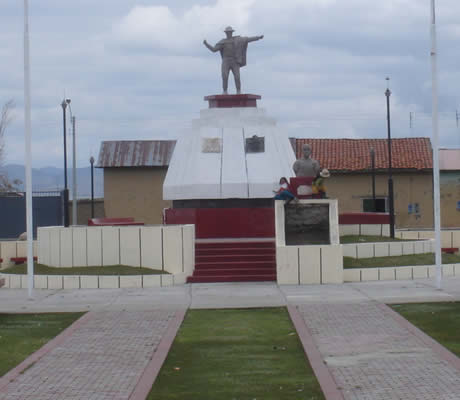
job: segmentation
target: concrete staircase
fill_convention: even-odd
[[[196,260],[195,269],[193,275],[187,278],[187,283],[224,282],[238,282],[269,281],[276,281],[276,249],[274,241],[251,241],[241,241],[197,242],[195,247],[196,255]]]

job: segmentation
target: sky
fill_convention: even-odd
[[[264,39],[249,44],[247,66],[242,69],[242,92],[262,95],[259,105],[276,119],[280,130],[290,137],[341,138],[387,138],[385,90],[389,76],[392,137],[430,137],[431,130],[430,0],[387,0],[378,2],[363,0],[82,0],[71,2],[52,0],[29,0],[32,98],[32,166],[63,166],[63,145],[62,98],[70,98],[72,112],[77,120],[77,167],[88,166],[91,154],[97,157],[102,140],[122,140],[177,139],[191,128],[191,123],[207,105],[203,100],[203,96],[221,93],[220,56],[203,47],[203,38],[214,44],[224,37],[223,29],[228,25],[233,26],[236,35],[264,35]],[[24,163],[23,0],[0,0],[0,105],[12,98],[16,103],[12,122],[5,135],[6,163]],[[456,0],[438,0],[436,4],[437,18],[440,128],[440,146],[460,148],[460,129],[457,125],[456,112],[460,113],[460,2]],[[229,92],[235,93],[233,79],[230,75]]]

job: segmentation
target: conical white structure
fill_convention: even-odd
[[[273,190],[277,188],[280,178],[294,176],[292,166],[295,160],[295,155],[287,135],[278,130],[275,119],[267,116],[265,110],[257,108],[255,101],[260,96],[250,95],[240,95],[238,96],[213,96],[207,97],[212,108],[201,110],[200,117],[192,122],[192,131],[182,136],[177,142],[169,167],[163,187],[163,196],[165,200],[210,199],[240,199],[273,198]],[[247,139],[258,137],[264,148],[262,152],[246,152]],[[235,97],[246,99],[252,96],[253,102],[241,101],[242,107],[233,107]]]

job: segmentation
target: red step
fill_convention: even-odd
[[[196,263],[213,263],[230,262],[245,261],[249,261],[274,262],[276,258],[274,254],[272,255],[248,254],[227,254],[223,255],[219,254],[217,255],[209,255],[203,256],[201,255],[196,257]]]
[[[196,256],[202,256],[218,254],[258,254],[262,255],[275,254],[276,252],[275,247],[271,248],[265,247],[267,248],[247,247],[239,248],[235,247],[213,248],[202,248],[196,247],[195,252]]]
[[[241,275],[219,276],[209,276],[203,277],[189,276],[187,279],[187,283],[202,283],[225,282],[244,282],[267,281],[276,281],[276,274],[272,274],[268,275],[261,276],[261,275],[252,276],[248,275],[248,276]]]
[[[201,269],[199,270],[195,270],[193,276],[226,276],[239,275],[243,276],[250,275],[256,276],[257,275],[267,275],[276,274],[276,268],[272,268],[256,269],[247,268],[245,269],[221,269],[205,270]]]
[[[220,241],[222,242],[197,242],[195,247],[199,249],[212,248],[268,248],[275,248],[275,241],[245,242],[236,242],[232,241],[226,242]]]
[[[204,262],[206,263],[200,262],[195,265],[195,269],[217,269],[221,268],[234,269],[254,268],[275,267],[276,265],[275,260],[267,262],[268,261],[250,261],[222,262],[218,263],[212,262]]]

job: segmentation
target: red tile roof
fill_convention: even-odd
[[[301,157],[303,144],[310,144],[312,149],[312,157],[318,160],[322,168],[339,171],[358,171],[369,170],[371,165],[370,149],[374,147],[375,153],[375,169],[388,169],[388,147],[386,139],[321,139],[303,138],[296,140],[296,154],[297,158]],[[392,140],[392,167],[395,169],[406,169],[419,170],[432,168],[432,150],[429,138],[396,138]]]

